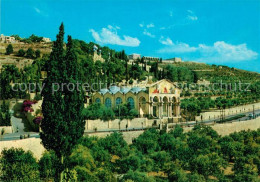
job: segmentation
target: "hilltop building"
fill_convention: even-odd
[[[134,53],[129,55],[128,54],[128,58],[131,60],[137,60],[142,58],[141,55],[141,54]],[[144,56],[143,55],[144,61],[156,61],[160,59],[158,57]]]
[[[101,49],[97,49],[99,48],[95,45],[93,47],[93,53],[94,51],[93,58],[94,62],[100,60],[98,61],[105,62],[105,60],[106,59],[102,58]]]
[[[47,43],[51,42],[51,39],[49,38],[43,37],[42,41]]]
[[[139,54],[134,53],[130,55],[127,57],[131,60],[132,58],[132,60],[136,60],[141,59],[141,55]]]
[[[182,59],[180,58],[174,57],[176,58],[165,59],[167,60],[162,60],[163,63],[168,63],[166,64],[171,63],[177,63],[182,62]]]
[[[173,118],[173,121],[179,121],[181,117],[180,114],[180,91],[175,84],[165,79],[164,79],[152,84],[146,85],[146,87],[124,87],[112,86],[108,89],[102,89],[98,92],[94,93],[92,97],[92,102],[104,104],[107,108],[114,108],[118,106],[123,103],[129,102],[132,108],[134,108],[139,111],[139,116],[142,117],[152,116],[156,118]]]
[[[1,34],[0,39],[0,43],[15,43],[16,42],[15,37],[7,36],[3,36],[5,35]]]
[[[146,56],[142,57],[144,58],[144,61],[157,61],[161,58],[157,57]]]

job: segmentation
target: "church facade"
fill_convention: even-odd
[[[100,103],[103,104],[107,107],[112,108],[117,107],[123,103],[129,102],[132,108],[136,109],[139,113],[139,117],[146,117],[151,116],[155,118],[173,118],[174,121],[179,121],[181,117],[180,114],[180,89],[173,83],[165,79],[159,81],[155,83],[146,85],[146,87],[125,87],[127,86],[120,87],[116,86],[112,86],[108,89],[102,89],[94,94],[93,94],[92,98],[92,102]]]

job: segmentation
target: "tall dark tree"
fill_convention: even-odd
[[[17,56],[22,57],[27,53],[22,49],[19,49]]]
[[[26,56],[31,59],[35,58],[34,57],[35,52],[34,51],[31,47],[27,49],[29,50],[26,51]]]
[[[43,100],[42,108],[43,118],[41,126],[42,131],[40,134],[44,147],[48,150],[53,150],[59,159],[60,163],[59,174],[60,182],[64,178],[63,173],[66,166],[64,166],[64,158],[70,155],[79,138],[83,135],[85,123],[82,118],[83,99],[82,94],[82,90],[74,90],[70,91],[68,82],[71,82],[75,87],[78,80],[77,58],[73,52],[71,36],[68,40],[66,55],[65,54],[63,41],[64,39],[64,26],[61,24],[57,38],[53,46],[47,70],[47,77],[44,81],[45,86],[42,92]],[[63,83],[67,84],[64,89],[59,88]]]
[[[6,49],[6,55],[9,55],[13,53],[13,46],[10,44],[9,44]]]
[[[38,48],[35,52],[35,56],[36,58],[40,58],[41,56],[41,52]]]
[[[126,81],[130,80],[129,79],[129,73],[128,64],[128,60],[125,60],[125,68],[126,72],[125,70],[126,76],[125,74],[126,78]]]

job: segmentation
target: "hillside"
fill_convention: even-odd
[[[37,50],[37,49],[41,51],[42,54],[49,54],[51,52],[52,44],[53,43],[28,43],[20,42],[18,43],[12,43],[14,53],[16,53],[20,50],[18,49],[24,49],[25,51],[29,49],[27,48],[33,48],[31,49]],[[8,43],[0,43],[0,52],[1,54],[5,54],[6,50],[6,48],[8,45]]]
[[[260,74],[255,72],[248,71],[226,66],[220,65],[211,65],[203,63],[194,62],[188,61],[190,62],[184,62],[176,63],[172,64],[177,67],[184,67],[189,69],[193,71],[197,74],[198,79],[203,79],[207,80],[211,82],[216,82],[217,80],[228,81],[242,81],[252,83],[250,82],[255,82],[260,80]],[[162,65],[160,66],[164,66],[166,65]]]

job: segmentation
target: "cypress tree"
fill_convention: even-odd
[[[129,79],[128,66],[128,60],[125,60],[125,64],[126,76],[126,81],[127,83]]]
[[[60,160],[59,177],[61,182],[63,178],[64,164],[64,158],[71,154],[72,149],[76,144],[79,138],[83,135],[85,123],[82,118],[81,113],[83,106],[82,90],[74,90],[70,92],[66,85],[62,91],[62,83],[68,84],[68,81],[75,85],[78,80],[77,58],[73,52],[71,36],[68,40],[66,56],[63,43],[64,37],[64,26],[61,24],[57,38],[54,43],[47,68],[47,77],[44,81],[44,85],[42,93],[43,99],[42,109],[43,117],[41,125],[42,132],[40,134],[44,147],[48,150],[53,150],[59,159]]]

